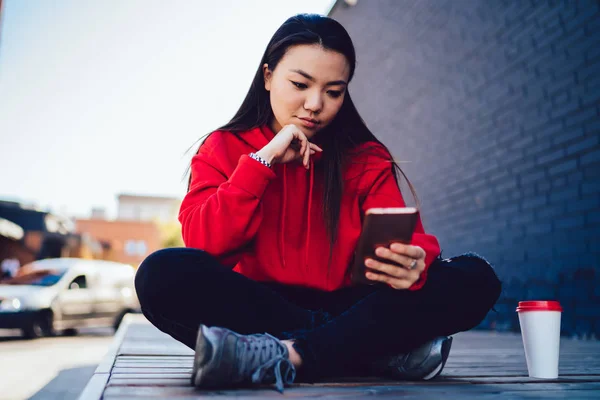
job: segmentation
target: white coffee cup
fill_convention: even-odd
[[[556,379],[558,375],[561,318],[562,308],[559,302],[555,301],[523,301],[519,303],[517,310],[519,318],[528,371],[530,378]]]

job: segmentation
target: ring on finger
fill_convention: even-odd
[[[409,269],[412,270],[416,267],[417,263],[417,260],[415,259],[414,258],[409,266]]]

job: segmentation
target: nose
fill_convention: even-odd
[[[313,112],[314,114],[318,114],[322,110],[323,104],[322,94],[317,91],[313,91],[312,93],[308,93],[305,101],[304,108],[309,111]]]

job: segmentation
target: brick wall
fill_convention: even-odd
[[[480,327],[504,330],[519,330],[515,309],[518,299],[558,299],[564,304],[563,334],[600,337],[600,74],[600,18],[598,1],[454,0],[361,0],[352,8],[339,1],[330,14],[347,28],[357,48],[358,63],[356,77],[349,89],[364,119],[375,134],[388,144],[417,189],[422,204],[425,228],[439,237],[445,257],[471,250],[484,255],[496,268],[504,284],[504,292],[496,307],[498,313],[491,312]]]

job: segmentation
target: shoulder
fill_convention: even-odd
[[[221,130],[217,130],[208,134],[203,137],[197,151],[191,159],[191,164],[192,170],[203,170],[208,167],[219,170],[226,175],[230,172],[237,162],[240,152],[236,150],[235,144],[236,138],[235,133]]]
[[[216,151],[220,150],[229,152],[244,151],[262,147],[264,141],[266,145],[267,142],[262,133],[260,127],[255,127],[250,129],[238,131],[216,130],[207,135],[200,147],[199,151],[205,152],[210,151]]]
[[[351,161],[353,163],[373,163],[390,162],[393,158],[390,153],[385,146],[380,143],[372,141],[368,141],[359,145],[355,147],[349,152]]]
[[[383,174],[392,173],[392,163],[393,159],[390,153],[385,146],[377,142],[371,141],[360,144],[350,151],[345,170],[344,179],[351,189],[360,190],[370,187],[375,179]]]
[[[227,176],[233,173],[233,171],[238,164],[241,156],[255,150],[248,141],[248,138],[252,138],[253,130],[245,131],[240,131],[216,130],[205,136],[196,153],[191,159],[192,168],[197,165],[202,168],[207,165],[217,169]]]
[[[248,151],[247,146],[242,137],[245,132],[234,132],[221,130],[217,130],[206,135],[199,147],[194,157],[216,159],[230,159],[230,158],[236,162],[240,155]]]
[[[200,145],[198,150],[198,154],[208,155],[216,151],[221,151],[227,149],[233,143],[238,140],[235,133],[227,131],[217,130],[210,133],[205,137]]]

